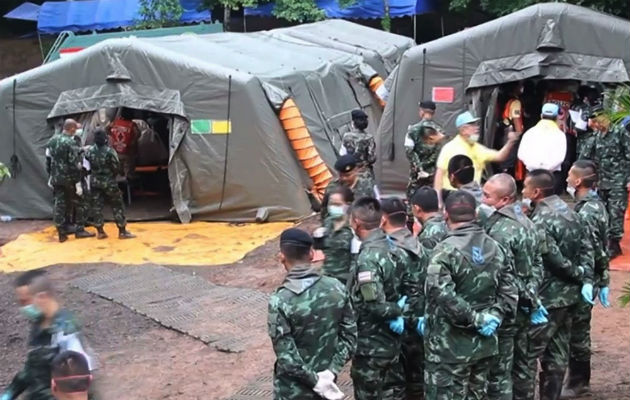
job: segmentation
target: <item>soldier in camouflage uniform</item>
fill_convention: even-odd
[[[358,336],[357,351],[352,363],[351,375],[353,380],[355,400],[378,400],[391,397],[392,393],[385,393],[387,372],[397,364],[401,348],[401,339],[399,334],[391,330],[390,322],[395,321],[402,317],[403,309],[400,304],[401,296],[400,292],[401,278],[399,251],[391,245],[384,233],[380,228],[382,213],[378,201],[372,198],[362,198],[354,202],[351,211],[350,224],[362,242],[355,269],[350,281],[350,291],[357,316]]]
[[[561,394],[562,384],[568,362],[569,343],[571,328],[571,315],[576,312],[576,305],[581,301],[592,303],[593,293],[593,251],[588,231],[583,227],[579,217],[554,192],[554,179],[552,173],[546,170],[538,169],[529,172],[524,182],[523,197],[533,205],[531,218],[539,232],[541,243],[540,248],[543,260],[543,272],[542,281],[539,285],[539,296],[542,304],[541,309],[546,310],[548,323],[532,326],[529,332],[530,341],[528,359],[527,378],[514,387],[514,400],[534,399],[535,387],[536,360],[540,357],[541,372],[539,378],[541,400],[557,400]]]
[[[425,394],[427,400],[485,399],[487,378],[492,357],[498,353],[496,330],[503,320],[510,317],[515,311],[517,300],[517,289],[512,279],[512,262],[498,243],[483,232],[482,228],[475,224],[475,200],[469,193],[459,190],[451,194],[445,201],[447,220],[451,230],[448,236],[436,246],[428,266],[425,287],[426,304],[423,322],[418,329],[425,337]]]
[[[107,143],[107,133],[102,129],[98,129],[95,133],[95,144],[91,146],[87,152],[86,158],[89,162],[91,167],[91,184],[94,225],[97,229],[98,235],[98,239],[106,239],[107,235],[104,230],[104,225],[103,210],[106,200],[111,205],[114,218],[119,231],[119,239],[125,239],[134,238],[135,236],[126,230],[126,221],[124,213],[124,205],[121,192],[116,182],[116,177],[120,171],[120,164],[116,153]]]
[[[368,176],[365,172],[360,171],[356,158],[352,155],[348,154],[340,157],[333,166],[340,176],[338,178],[330,182],[326,188],[320,214],[322,222],[327,218],[327,196],[334,188],[340,185],[344,185],[352,190],[355,200],[364,197],[374,197],[378,198],[379,194],[373,179]]]
[[[596,163],[599,175],[598,193],[606,206],[609,217],[608,248],[612,259],[621,254],[620,241],[623,236],[623,223],[628,200],[628,186],[630,182],[630,135],[627,129],[621,125],[611,126],[611,122],[605,114],[596,115],[594,124],[596,129],[595,137],[585,148],[579,158],[592,160]]]
[[[514,262],[515,272],[515,282],[518,288],[519,298],[516,317],[504,320],[498,331],[499,353],[492,361],[489,377],[488,396],[489,400],[511,400],[513,396],[512,383],[522,386],[521,380],[526,378],[528,338],[527,334],[530,323],[530,312],[538,309],[541,303],[538,297],[538,279],[542,274],[542,258],[539,248],[540,243],[534,223],[523,213],[521,204],[516,202],[517,187],[514,178],[504,173],[492,176],[483,186],[483,203],[493,210],[484,225],[486,232],[501,245],[511,256]]]
[[[26,400],[54,400],[51,390],[51,364],[54,358],[62,351],[69,349],[80,352],[89,359],[82,348],[80,331],[78,325],[70,312],[62,308],[54,296],[52,285],[42,270],[33,270],[20,275],[15,282],[15,288],[21,312],[32,323],[28,344],[29,348],[23,369],[17,373],[0,398],[4,400],[15,400],[24,392]]]
[[[411,200],[412,208],[414,216],[422,226],[417,239],[424,248],[431,250],[448,235],[448,228],[444,218],[439,210],[439,206],[437,192],[432,187],[426,186],[419,189],[414,195]]]
[[[76,221],[75,238],[94,237],[93,233],[84,230],[87,212],[86,207],[87,203],[81,200],[80,196],[84,195],[81,181],[82,175],[82,159],[80,155],[80,149],[72,137],[80,126],[76,121],[69,119],[64,122],[62,134],[52,136],[47,145],[47,149],[50,155],[51,164],[50,169],[50,182],[53,187],[54,206],[53,211],[53,220],[57,229],[60,243],[66,241],[68,233],[65,229],[66,219],[70,208],[74,206],[76,213]]]
[[[270,296],[268,316],[268,331],[276,356],[274,371],[274,400],[311,399],[342,399],[343,395],[334,383],[337,375],[354,354],[357,338],[357,327],[349,295],[343,284],[336,279],[320,275],[315,267],[311,265],[313,241],[307,233],[294,227],[283,232],[280,238],[281,261],[288,273],[283,284]]]
[[[409,400],[422,399],[424,392],[423,388],[424,374],[424,346],[422,337],[417,334],[416,329],[418,322],[418,317],[424,313],[424,294],[422,290],[426,276],[426,268],[428,264],[428,250],[422,247],[418,241],[406,227],[406,208],[404,202],[397,198],[382,199],[381,206],[384,214],[382,228],[395,246],[405,253],[402,277],[401,294],[407,297],[406,306],[404,312],[405,329],[402,335],[402,348],[400,360],[390,376],[394,387],[394,399]]]
[[[423,186],[432,186],[436,167],[437,158],[440,152],[444,137],[443,130],[433,119],[436,107],[432,101],[424,101],[420,103],[419,113],[421,121],[410,126],[406,134],[404,143],[405,147],[406,155],[410,164],[410,173],[407,188],[407,200],[410,200],[416,190]]]
[[[594,256],[594,285],[599,294],[600,303],[605,307],[610,307],[609,298],[609,260],[606,247],[607,243],[608,216],[605,207],[594,190],[597,183],[597,168],[591,161],[583,160],[577,160],[569,171],[567,182],[567,191],[574,196],[577,201],[574,210],[589,229]],[[591,351],[590,328],[592,305],[585,302],[579,302],[576,311],[572,316],[572,325],[570,345],[569,374],[566,386],[561,397],[571,398],[579,396],[588,390],[591,375],[590,360]]]
[[[354,235],[349,225],[348,218],[348,210],[354,199],[352,191],[347,186],[336,186],[329,194],[327,201],[327,207],[328,215],[322,227],[315,230],[313,234],[313,238],[315,242],[315,248],[323,251],[325,258],[322,267],[322,274],[328,276],[336,278],[345,285],[347,284],[349,275],[355,258],[352,252],[352,246]]]
[[[358,167],[373,180],[375,179],[373,166],[376,161],[376,146],[374,138],[371,134],[365,131],[368,126],[368,117],[366,113],[361,110],[354,110],[351,112],[353,129],[343,135],[340,155],[351,154],[356,158]]]

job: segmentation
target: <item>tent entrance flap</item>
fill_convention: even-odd
[[[585,81],[612,83],[621,83],[630,80],[623,60],[619,58],[611,58],[564,52],[545,52],[539,51],[531,53],[484,61],[480,63],[470,80],[467,90],[481,87],[499,85],[504,83],[517,81],[538,76],[544,79],[569,79]]]
[[[168,173],[172,199],[174,208],[180,220],[185,223],[191,221],[191,212],[189,208],[189,197],[185,192],[184,178],[189,172],[185,164],[178,155],[179,146],[184,137],[190,130],[190,124],[184,112],[184,106],[181,100],[179,91],[167,89],[157,89],[152,87],[125,82],[111,82],[103,85],[80,88],[62,92],[47,117],[49,120],[66,116],[92,112],[106,108],[126,108],[149,111],[172,116],[169,142]]]

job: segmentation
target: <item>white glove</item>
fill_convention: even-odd
[[[313,389],[313,391],[321,397],[328,400],[341,400],[345,397],[343,393],[332,380],[330,380],[326,370],[322,372],[318,373],[318,379],[317,383]],[[333,374],[329,370],[328,373]],[[323,376],[319,374],[326,374]],[[334,373],[332,376],[334,377]]]
[[[52,177],[50,177],[47,182],[47,186],[51,189],[55,189],[54,188],[52,184]]]
[[[330,381],[333,382],[335,381],[335,374],[331,371],[327,369],[327,370],[322,371],[317,373],[319,379],[325,379]]]
[[[83,191],[82,187],[81,182],[77,182],[75,185],[76,193],[78,196],[82,196],[83,195]]]

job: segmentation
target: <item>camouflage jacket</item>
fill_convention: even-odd
[[[463,190],[467,192],[472,195],[475,199],[477,205],[478,207],[480,203],[481,205],[482,196],[483,194],[482,189],[479,183],[473,180],[473,181],[460,187],[460,190]]]
[[[447,238],[436,246],[428,266],[425,287],[426,302],[425,311],[426,324],[425,333],[425,359],[434,363],[458,363],[481,359],[497,354],[498,350],[497,336],[484,337],[477,331],[483,323],[483,313],[490,313],[501,319],[514,313],[517,300],[517,289],[514,283],[510,281],[511,274],[503,273],[512,267],[512,262],[498,243],[489,236],[476,224],[470,223],[451,231]]]
[[[405,139],[405,145],[406,155],[410,164],[410,180],[415,181],[420,178],[419,174],[423,171],[430,176],[435,174],[437,159],[443,144],[432,145],[426,144],[423,140],[422,131],[424,127],[429,127],[442,132],[442,128],[432,120],[423,120],[413,125],[409,126]]]
[[[24,367],[14,378],[6,390],[12,394],[12,399],[16,399],[21,393],[26,392],[25,400],[54,400],[51,390],[51,363],[55,356],[65,349],[62,337],[71,337],[79,335],[79,327],[70,311],[62,309],[56,314],[48,328],[41,328],[39,322],[33,323],[31,329],[28,344],[29,348]]]
[[[354,261],[354,257],[351,253],[351,243],[354,236],[352,231],[347,222],[336,230],[334,226],[336,220],[329,217],[323,222],[327,232],[323,244],[323,251],[325,258],[322,268],[322,273],[327,276],[333,277],[337,279],[345,285],[347,284],[349,275]]]
[[[358,338],[357,355],[382,358],[394,360],[400,352],[400,336],[390,331],[388,322],[402,315],[402,310],[396,303],[401,297],[401,282],[402,277],[400,251],[391,243],[380,229],[376,229],[366,238],[362,242],[355,269],[350,286],[350,291],[357,316]]]
[[[596,132],[594,138],[585,145],[583,152],[579,158],[589,159],[593,161],[598,165],[599,181],[598,187],[605,190],[623,187],[628,183],[630,175],[630,135],[626,129],[620,125],[612,127],[605,135],[600,132]]]
[[[116,176],[121,173],[119,160],[116,151],[107,145],[100,147],[93,145],[88,150],[85,157],[90,162],[91,172],[91,185],[99,188],[116,185]]]
[[[63,133],[58,135],[53,135],[47,145],[50,155],[51,163],[50,172],[52,185],[59,186],[66,186],[73,185],[80,181],[82,172],[81,163],[80,148],[76,144],[75,140],[69,135]]]
[[[407,228],[403,228],[389,234],[388,237],[394,245],[403,251],[408,256],[401,259],[405,263],[403,266],[401,288],[401,296],[405,294],[408,298],[404,312],[406,329],[416,336],[415,329],[417,325],[418,317],[424,315],[424,307],[425,303],[423,290],[426,277],[426,270],[428,263],[428,250],[422,247],[418,241]]]
[[[595,285],[601,287],[608,286],[610,281],[609,274],[609,258],[607,250],[608,230],[608,216],[605,205],[601,201],[597,193],[593,191],[589,191],[584,197],[578,199],[574,209],[588,228],[593,248],[594,260],[594,277]]]
[[[437,214],[427,219],[422,225],[422,228],[418,236],[418,240],[423,247],[430,250],[432,249],[448,235],[448,228],[442,214]]]
[[[268,331],[276,356],[274,371],[274,399],[320,399],[312,390],[318,379],[317,372],[329,369],[336,375],[352,357],[356,348],[357,328],[351,303],[347,290],[339,281],[333,278],[319,275],[315,268],[308,264],[293,267],[289,272],[283,284],[270,297],[268,311]]]
[[[362,197],[376,197],[375,189],[375,185],[374,181],[371,177],[368,172],[363,172],[358,174],[357,178],[354,184],[350,189],[351,189],[356,200]],[[329,194],[332,190],[338,186],[344,185],[338,178],[331,181],[327,186],[325,192],[325,196]],[[327,211],[326,207],[322,207],[320,212],[321,220],[324,221],[327,217]]]
[[[348,154],[353,154],[359,165],[364,168],[366,167],[370,167],[376,162],[375,141],[372,135],[364,131],[352,130],[344,134],[342,140],[342,144]]]
[[[580,288],[583,283],[592,283],[593,275],[593,251],[588,229],[583,227],[577,214],[569,208],[567,204],[557,196],[553,195],[536,203],[532,212],[531,218],[539,232],[539,236],[541,240],[540,249],[543,260],[543,275],[538,277],[539,283],[539,295],[543,305],[548,309],[570,306],[580,301]]]
[[[542,256],[539,249],[540,241],[534,223],[523,213],[520,203],[512,203],[501,208],[490,216],[485,226],[487,233],[500,244],[506,251],[510,253],[514,263],[516,282],[519,294],[519,306],[537,308],[540,303],[538,296],[538,277],[542,276],[543,267],[542,262]]]

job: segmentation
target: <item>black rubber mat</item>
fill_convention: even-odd
[[[272,373],[270,372],[267,374],[261,376],[250,382],[230,397],[224,400],[271,400],[273,396],[273,380]],[[339,374],[337,383],[340,389],[346,395],[344,400],[350,400],[354,399],[353,394],[352,380],[351,380],[349,371],[350,369],[348,364]]]
[[[250,345],[267,339],[266,319],[268,295],[255,290],[215,285],[202,278],[187,274],[176,272],[164,267],[153,265],[114,268],[106,272],[82,277],[70,282],[73,286],[123,305],[154,320],[164,326],[198,339],[222,351],[231,352],[242,352]]]

